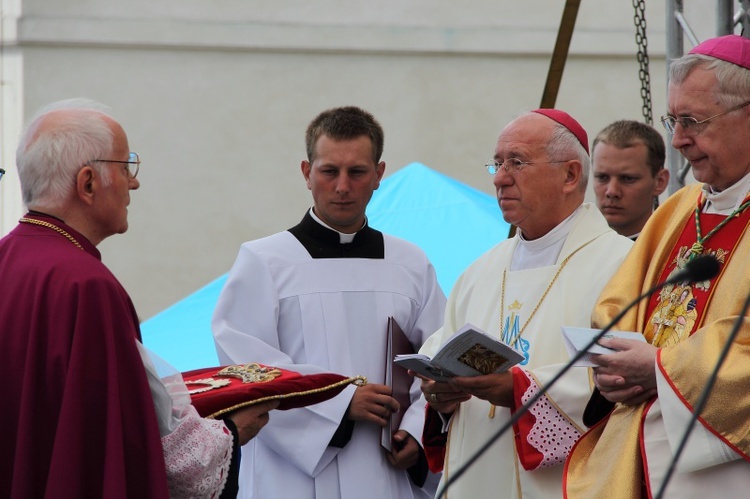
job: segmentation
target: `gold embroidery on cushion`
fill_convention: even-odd
[[[270,381],[282,375],[281,370],[271,367],[262,366],[256,363],[250,363],[243,365],[231,365],[224,368],[215,375],[222,376],[235,377],[241,379],[242,383],[257,383]]]
[[[191,395],[205,392],[225,386],[231,384],[230,380],[217,380],[213,378],[206,378],[197,380],[185,381],[185,385],[209,385],[203,387],[190,390],[187,392]]]

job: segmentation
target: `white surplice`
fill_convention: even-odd
[[[288,231],[243,244],[217,305],[212,325],[221,364],[255,361],[303,373],[334,372],[348,376],[363,375],[372,383],[384,383],[387,319],[393,316],[417,349],[442,323],[445,297],[437,283],[434,269],[422,251],[404,240],[384,235],[385,258],[312,258],[303,245]],[[344,499],[425,498],[434,494],[437,477],[433,475],[431,486],[427,490],[414,487],[406,472],[391,467],[380,444],[381,427],[361,422],[355,424],[351,439],[342,449],[328,445],[345,414],[355,388],[350,386],[338,396],[326,402],[294,410],[273,412],[267,426],[243,448],[240,494],[244,498]],[[404,415],[401,426],[419,441],[424,423],[424,406],[419,403],[419,383],[412,385],[412,404]]]

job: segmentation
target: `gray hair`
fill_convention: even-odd
[[[88,99],[77,98],[56,102],[42,108],[35,116],[22,135],[17,149],[16,158],[18,173],[22,189],[23,201],[25,205],[50,206],[59,206],[74,189],[73,179],[82,166],[97,158],[106,157],[113,149],[114,135],[106,106]],[[42,126],[51,114],[63,110],[67,111],[63,121],[53,127]],[[106,186],[111,180],[111,170],[97,163],[90,164],[102,177]]]
[[[723,60],[701,54],[688,54],[672,62],[669,68],[669,82],[680,85],[694,69],[700,68],[714,72],[718,84],[716,97],[720,104],[729,107],[741,104],[750,99],[750,70]]]
[[[590,157],[586,150],[575,135],[563,125],[555,122],[555,128],[551,136],[548,144],[546,150],[550,160],[567,160],[574,159],[579,161],[582,167],[580,187],[581,191],[585,192],[588,182],[590,166]]]

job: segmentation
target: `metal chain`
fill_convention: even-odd
[[[652,126],[653,122],[652,106],[650,84],[649,59],[647,49],[646,19],[645,14],[645,0],[633,0],[632,4],[635,10],[634,21],[636,28],[636,33],[635,37],[638,48],[637,59],[639,63],[639,77],[641,84],[642,112],[646,123]]]

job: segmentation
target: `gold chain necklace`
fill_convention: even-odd
[[[511,346],[515,347],[527,327],[545,299],[554,284],[561,273],[563,269],[574,255],[593,241],[592,239],[578,248],[564,259],[538,302],[519,332],[513,340]],[[500,338],[503,338],[504,318],[504,310],[507,269],[504,269],[503,272],[501,290],[501,295],[500,334]],[[491,404],[488,416],[490,419],[494,418],[496,405]]]
[[[25,223],[37,225],[45,227],[53,230],[59,233],[65,237],[70,241],[77,247],[82,250],[84,249],[81,245],[73,236],[63,229],[51,223],[45,221],[29,218],[24,217],[19,220],[20,223]]]
[[[543,302],[565,266],[575,254],[593,241],[592,239],[578,248],[564,259],[536,305],[526,321],[519,331],[519,332],[513,340],[511,346],[515,346],[518,342],[526,328],[533,318]],[[503,272],[501,292],[500,336],[502,339],[504,324],[504,304],[507,269],[504,269]]]

